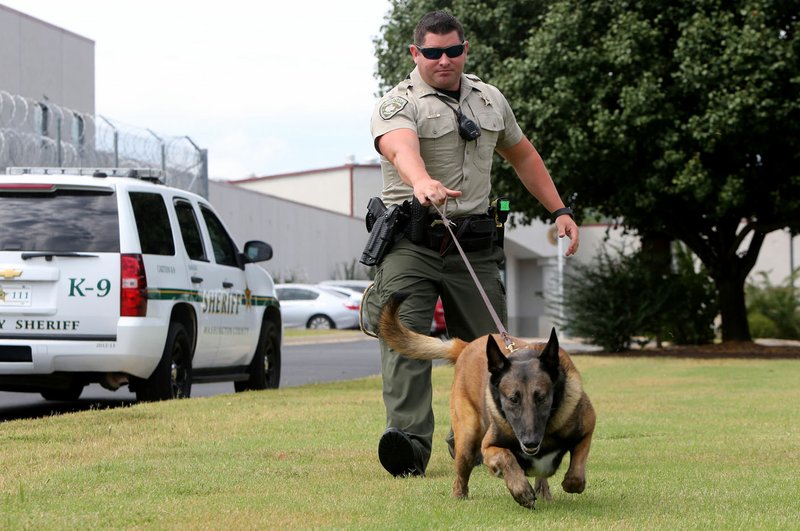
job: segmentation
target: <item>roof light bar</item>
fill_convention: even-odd
[[[123,177],[134,178],[156,182],[163,183],[163,177],[161,169],[141,168],[93,168],[89,167],[85,168],[45,167],[9,167],[6,173],[9,175],[27,175],[32,174],[55,175],[69,175],[103,177]]]

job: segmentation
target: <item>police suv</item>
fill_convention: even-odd
[[[9,168],[0,181],[0,390],[37,392],[51,400],[77,400],[86,384],[95,382],[114,390],[127,383],[139,401],[189,397],[193,382],[234,381],[236,391],[279,387],[283,326],[271,276],[255,263],[271,259],[273,249],[262,241],[249,241],[241,253],[211,205],[199,195],[162,185],[159,171],[128,169]]]

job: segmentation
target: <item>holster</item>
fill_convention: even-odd
[[[379,198],[370,198],[366,222],[370,234],[359,262],[365,265],[372,266],[379,264],[391,248],[392,244],[401,236],[407,220],[407,214],[403,211],[408,209],[406,202],[402,205],[392,205],[385,207]]]

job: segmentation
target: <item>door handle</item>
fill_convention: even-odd
[[[222,285],[223,285],[224,288],[231,288],[235,285],[231,282],[224,281]]]
[[[191,282],[195,284],[198,284],[203,282],[203,278],[201,277],[195,276],[191,276]]]

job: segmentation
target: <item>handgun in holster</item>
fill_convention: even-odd
[[[401,232],[401,225],[405,218],[402,207],[398,205],[391,205],[387,208],[379,198],[374,197],[369,200],[366,224],[370,234],[360,260],[362,264],[369,266],[377,265],[389,251],[392,245]]]

